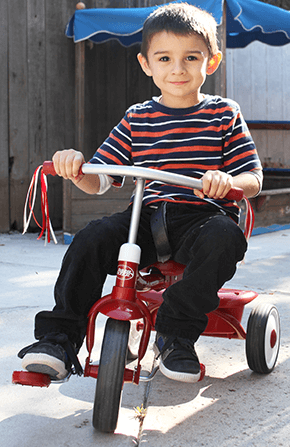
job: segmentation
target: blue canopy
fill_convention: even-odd
[[[272,5],[261,2],[257,0],[226,0],[227,4],[227,48],[242,48],[256,40],[260,41],[269,45],[280,46],[290,43],[290,12]]]
[[[240,48],[244,47],[253,41],[258,40],[267,44],[280,46],[290,42],[290,12],[274,6],[255,0],[226,0],[227,6],[227,48]],[[118,39],[122,45],[129,46],[135,43],[141,42],[143,24],[148,15],[159,6],[140,8],[85,9],[76,11],[67,26],[66,35],[73,38],[77,42],[88,39],[96,43],[104,42],[111,39]],[[187,0],[187,2],[205,9],[213,15],[219,26],[222,22],[224,0]]]

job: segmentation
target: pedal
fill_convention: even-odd
[[[45,374],[26,371],[14,371],[12,375],[12,383],[14,384],[18,384],[26,386],[39,387],[48,387],[51,383],[51,379],[49,375]]]

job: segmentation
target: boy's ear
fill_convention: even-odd
[[[218,52],[209,60],[207,70],[207,75],[211,75],[212,74],[216,71],[219,66],[220,63],[222,59],[222,53],[220,52]]]
[[[151,77],[152,75],[151,71],[149,67],[147,59],[140,53],[138,53],[137,58],[142,69],[145,73],[147,76]]]

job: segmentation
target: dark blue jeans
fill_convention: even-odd
[[[167,226],[173,259],[186,265],[183,279],[166,290],[163,295],[164,301],[159,310],[155,329],[162,333],[196,340],[206,327],[208,319],[206,314],[218,307],[219,301],[217,293],[224,283],[232,278],[236,270],[236,263],[243,259],[247,244],[242,231],[234,221],[211,206],[203,208],[189,204],[167,203]],[[87,321],[87,315],[92,305],[101,297],[103,285],[108,274],[116,275],[118,254],[120,246],[127,241],[131,207],[123,212],[90,223],[75,236],[64,257],[60,273],[55,286],[55,298],[56,304],[52,311],[42,311],[35,316],[35,337],[38,339],[49,333],[65,333],[79,349],[84,339]],[[141,248],[141,269],[157,261],[157,257],[150,227],[150,217],[154,210],[143,206],[137,243]]]

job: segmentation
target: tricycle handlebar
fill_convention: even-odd
[[[202,190],[202,180],[179,174],[147,168],[142,168],[134,166],[106,165],[84,163],[80,168],[80,172],[84,174],[103,174],[115,176],[127,176],[144,179],[161,181],[165,183],[174,184],[195,189]],[[239,188],[232,188],[226,196],[226,199],[240,201],[243,197],[243,190]],[[52,161],[45,161],[43,164],[43,170],[44,174],[56,175]]]

